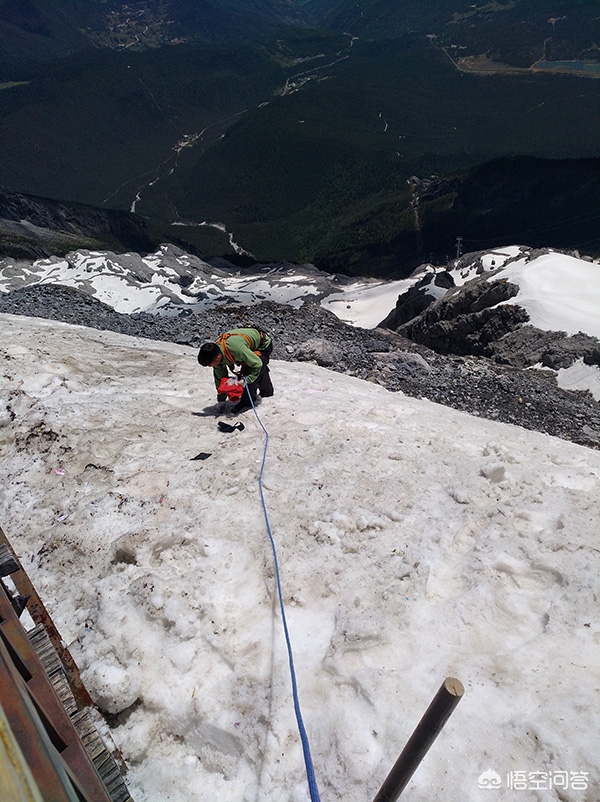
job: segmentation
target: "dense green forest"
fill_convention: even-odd
[[[574,195],[561,191],[565,160],[600,159],[600,80],[594,78],[600,34],[596,2],[502,0],[480,3],[373,0],[368,5],[318,0],[187,0],[122,3],[115,0],[55,0],[51,7],[37,0],[0,0],[0,43],[5,60],[0,66],[0,184],[18,191],[115,210],[134,211],[165,230],[177,221],[177,235],[199,251],[232,252],[228,237],[198,224],[217,221],[233,234],[237,243],[260,260],[312,260],[350,272],[403,271],[432,253],[442,259],[459,235],[474,243],[540,228],[531,216],[549,213],[546,192],[553,191],[554,219],[570,219]],[[501,164],[512,182],[520,178],[518,157],[532,158],[543,179],[531,181],[527,170],[512,202],[525,223],[519,228],[484,194],[459,201],[458,184],[486,174],[499,187]],[[590,72],[556,72],[531,69],[540,60],[576,60]],[[571,247],[594,239],[579,227],[570,239],[552,225],[547,243]],[[596,189],[584,181],[576,207],[597,203]],[[510,227],[485,224],[492,217]]]

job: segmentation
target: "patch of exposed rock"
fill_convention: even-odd
[[[415,284],[399,297],[394,310],[381,322],[380,327],[398,330],[400,326],[413,320],[423,313],[439,297],[445,295],[447,291],[455,286],[452,276],[448,271],[428,272]]]
[[[525,369],[537,365],[555,370],[568,367],[581,358],[587,365],[600,365],[600,340],[583,333],[569,336],[564,332],[543,331],[528,324],[529,316],[522,307],[507,302],[518,294],[519,287],[505,280],[491,280],[483,274],[460,287],[451,287],[440,296],[439,290],[448,283],[449,272],[428,273],[408,291],[399,297],[395,309],[381,324],[416,343],[424,345],[440,354],[486,356],[502,364]],[[534,251],[532,257],[540,254]]]
[[[543,331],[532,326],[526,325],[512,332],[489,346],[489,355],[499,362],[519,367],[527,367],[538,364],[556,370],[568,367],[580,358],[586,364],[600,366],[600,342],[595,338],[581,332],[569,337],[565,332]]]
[[[520,307],[506,304],[496,305],[517,295],[519,290],[518,286],[502,280],[490,282],[485,278],[477,278],[462,287],[449,290],[444,296],[434,301],[416,317],[397,327],[396,331],[414,342],[425,345],[442,354],[481,355],[488,353],[488,345],[514,330],[528,320],[528,314]]]

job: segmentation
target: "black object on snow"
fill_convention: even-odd
[[[239,422],[233,425],[228,424],[222,421],[218,421],[218,427],[220,431],[229,433],[237,430],[242,431],[245,427],[243,423]]]

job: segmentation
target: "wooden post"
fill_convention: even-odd
[[[375,798],[373,802],[395,802],[406,786],[423,758],[440,732],[458,703],[464,694],[464,687],[458,679],[448,677],[443,683],[403,750]]]

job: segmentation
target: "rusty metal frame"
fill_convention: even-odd
[[[45,800],[49,802],[111,802],[110,797],[73,724],[56,693],[14,609],[4,586],[0,584],[0,702],[10,726]]]
[[[50,616],[28,576],[20,561],[14,552],[1,526],[0,529],[0,544],[6,545],[10,551],[19,570],[11,571],[10,576],[19,594],[24,597],[28,597],[27,610],[36,625],[43,625],[58,656],[64,667],[68,683],[75,698],[78,708],[92,707],[93,703],[83,683],[77,666],[72,656],[63,641]]]

